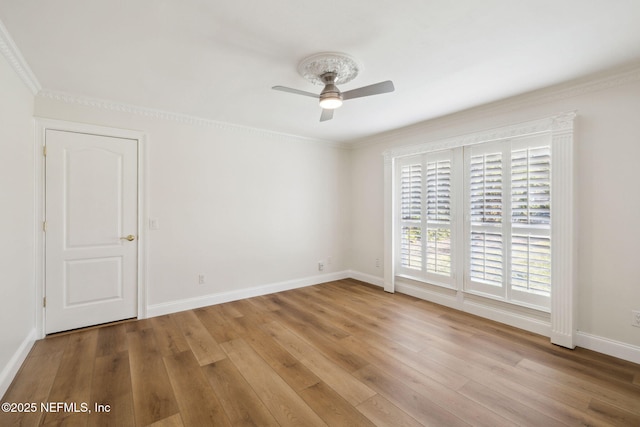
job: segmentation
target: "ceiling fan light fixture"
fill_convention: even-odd
[[[332,96],[328,96],[324,98],[320,99],[319,103],[321,108],[326,109],[336,109],[343,105],[343,101],[340,96],[335,96],[335,94],[329,94]]]

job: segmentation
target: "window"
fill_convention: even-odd
[[[550,138],[546,136],[533,137],[465,147],[465,171],[467,186],[466,200],[468,212],[468,273],[465,285],[466,290],[524,305],[547,309],[550,305],[551,283],[551,237],[550,233],[551,201],[551,159]]]
[[[465,278],[463,289],[470,292],[538,308],[548,308],[551,284],[550,191],[551,154],[548,135],[474,145],[402,158],[398,163],[399,221],[398,245],[399,251],[397,271],[400,275],[438,285],[455,288],[455,266],[457,261],[465,268],[460,276]],[[465,235],[462,247],[455,247],[456,220],[461,223]],[[462,197],[460,205],[464,215],[455,216],[457,197]],[[465,159],[454,168],[453,159],[458,155]],[[455,188],[452,182],[463,182],[462,188]]]
[[[399,270],[406,276],[424,280],[428,279],[439,284],[450,284],[452,276],[452,201],[451,196],[452,166],[451,151],[411,157],[403,160],[399,169],[400,230],[399,237]]]

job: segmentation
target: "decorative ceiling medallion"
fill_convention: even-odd
[[[342,53],[326,52],[313,55],[301,61],[298,67],[299,74],[306,79],[315,84],[324,86],[326,82],[321,79],[322,75],[328,72],[334,72],[337,76],[334,84],[344,84],[354,79],[362,68],[354,58]]]

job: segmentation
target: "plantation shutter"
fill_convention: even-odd
[[[469,164],[469,190],[470,244],[470,267],[469,272],[471,280],[481,282],[488,285],[501,287],[503,283],[504,261],[503,234],[502,226],[503,220],[503,158],[501,151],[493,150],[482,150],[474,149],[472,153]]]
[[[400,230],[400,267],[411,270],[421,270],[423,265],[422,234],[422,182],[423,178],[422,173],[422,165],[419,158],[418,159],[408,160],[407,164],[400,166],[400,221],[401,225]]]
[[[398,216],[398,240],[399,254],[397,268],[400,275],[438,285],[449,286],[453,278],[452,247],[452,175],[452,150],[446,150],[441,152],[437,152],[405,158],[400,161],[398,167],[398,199],[399,203]]]
[[[550,189],[551,185],[550,178],[550,146],[512,150],[511,173],[512,223],[539,225],[550,226]]]
[[[550,232],[551,216],[551,154],[549,138],[542,136],[533,136],[514,140],[465,147],[465,166],[467,177],[467,239],[468,249],[466,290],[496,297],[534,307],[548,307],[551,287],[551,236]]]
[[[426,238],[426,272],[439,275],[450,276],[452,271],[451,264],[451,158],[437,159],[427,158],[426,167],[426,221],[427,225]],[[446,157],[450,153],[445,153]]]
[[[551,239],[550,235],[551,197],[551,151],[549,146],[525,146],[527,147],[512,150],[511,157],[511,209],[512,231],[511,258],[511,285],[514,290],[539,294],[549,295],[551,283]]]

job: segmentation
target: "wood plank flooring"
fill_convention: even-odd
[[[138,321],[122,323],[49,337],[36,343],[2,402],[36,403],[36,411],[17,413],[0,412],[0,426],[24,425],[119,426],[468,426],[640,426],[640,365],[581,349],[569,350],[551,345],[546,338],[400,294],[391,294],[354,280],[345,280]],[[57,411],[43,411],[40,403],[75,403],[76,407],[57,407]],[[96,411],[95,404],[108,405],[108,411]]]

